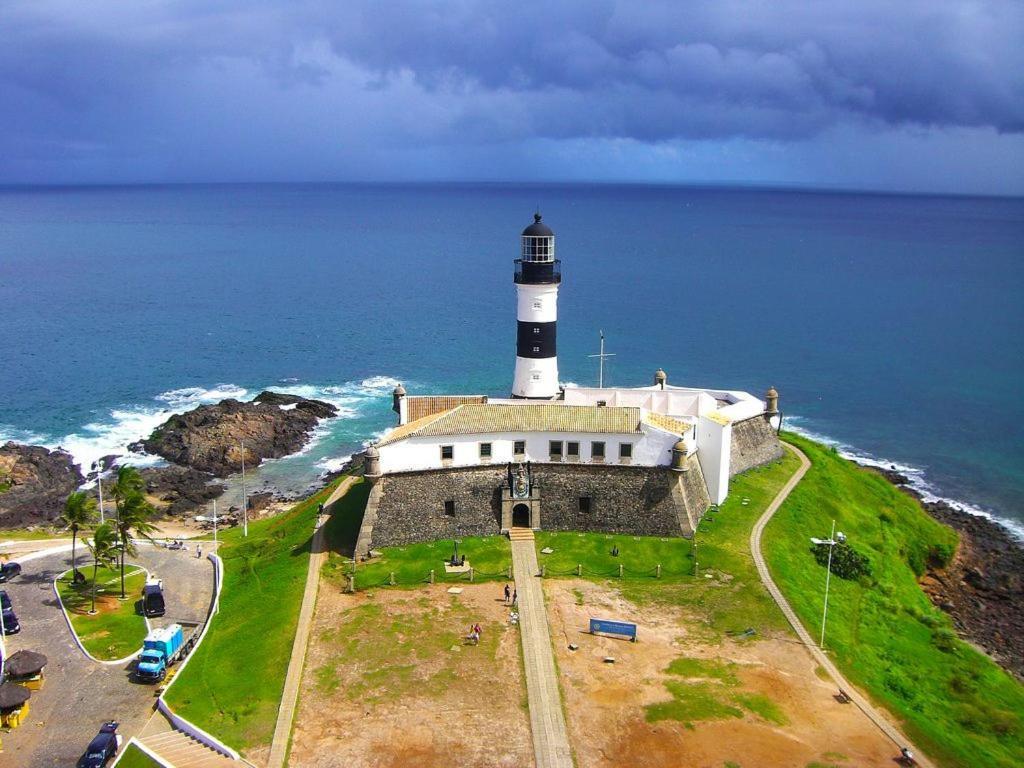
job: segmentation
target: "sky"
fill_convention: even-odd
[[[0,184],[461,180],[747,183],[971,194],[1024,194],[1024,2],[991,0],[865,0],[665,2],[449,0],[445,2],[336,0],[0,0]]]

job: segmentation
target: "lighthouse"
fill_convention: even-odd
[[[557,298],[561,278],[559,261],[555,259],[554,233],[543,221],[538,211],[532,224],[523,230],[521,238],[521,258],[515,260],[515,281],[517,296],[517,353],[512,395],[517,398],[550,399],[558,395],[559,391],[556,346]]]

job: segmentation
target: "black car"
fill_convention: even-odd
[[[0,613],[2,613],[3,627],[3,634],[7,635],[19,633],[20,629],[20,624],[14,612],[10,598],[5,590],[0,590]]]
[[[8,562],[0,564],[0,583],[4,583],[12,579],[20,574],[22,569],[19,563],[15,562]]]
[[[160,582],[148,582],[144,585],[143,592],[143,612],[146,617],[157,617],[165,615],[165,602]]]
[[[117,754],[122,738],[116,733],[120,723],[113,721],[108,721],[102,725],[99,734],[92,739],[84,753],[77,763],[77,768],[103,768]]]

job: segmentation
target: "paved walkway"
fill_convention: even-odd
[[[562,706],[551,643],[534,542],[532,538],[521,540],[512,540],[511,545],[516,589],[518,594],[519,618],[531,724],[537,768],[574,768]]]
[[[751,533],[750,546],[752,555],[762,581],[772,597],[778,605],[803,644],[818,664],[825,669],[839,690],[846,692],[853,703],[893,742],[898,749],[909,745],[919,765],[928,768],[935,768],[897,727],[893,725],[884,715],[873,707],[845,678],[831,660],[815,643],[777,586],[772,579],[761,550],[761,537],[765,527],[793,489],[811,467],[811,463],[803,452],[791,445],[783,443],[784,447],[792,452],[799,458],[801,466],[780,491],[756,523]]]
[[[306,583],[292,650],[268,762],[268,768],[283,768],[285,761],[295,712],[318,589],[320,574],[327,555],[323,532],[323,525],[329,517],[318,521],[313,537]],[[325,504],[326,509],[343,496],[358,478],[348,476],[331,495]]]

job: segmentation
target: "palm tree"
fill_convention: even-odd
[[[86,542],[94,560],[94,570],[92,584],[92,606],[89,614],[96,614],[95,606],[96,602],[98,566],[108,567],[117,561],[117,534],[109,524],[103,523],[94,530],[92,542]]]
[[[91,496],[84,492],[74,492],[67,497],[61,519],[67,528],[71,530],[73,536],[72,555],[72,563],[73,583],[77,582],[79,574],[77,567],[76,549],[78,532],[83,528],[88,526],[95,521],[97,509],[96,501]]]
[[[118,468],[115,482],[111,489],[111,493],[116,502],[120,502],[126,497],[132,493],[144,493],[145,489],[145,482],[140,473],[136,468],[130,465],[123,465]]]
[[[116,525],[120,540],[121,599],[125,599],[125,558],[126,554],[136,555],[137,551],[132,533],[147,539],[151,538],[150,534],[156,530],[156,526],[150,521],[155,511],[153,507],[140,491],[131,491],[118,500],[117,508],[118,514]]]

